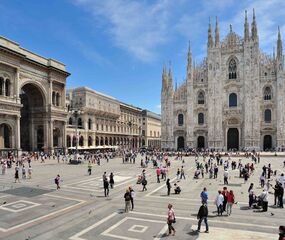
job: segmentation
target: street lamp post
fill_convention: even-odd
[[[71,110],[71,114],[75,116],[74,117],[76,122],[75,126],[76,126],[75,134],[76,132],[76,148],[74,158],[75,161],[78,161],[78,147],[79,141],[78,126],[78,116],[83,113],[80,109],[73,109],[75,110]]]

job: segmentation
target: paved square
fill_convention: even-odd
[[[33,197],[44,194],[54,191],[54,190],[45,189],[30,187],[18,187],[18,188],[2,191],[2,193],[14,195],[24,197]]]

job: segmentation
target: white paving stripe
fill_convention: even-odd
[[[263,225],[257,224],[243,223],[237,222],[223,221],[213,220],[208,218],[208,222],[223,224],[227,224],[239,226],[257,227],[262,228],[270,229],[274,229],[274,230],[278,229],[279,225],[273,226]],[[129,213],[133,214],[149,216],[160,217],[165,218],[167,217],[166,215],[162,215],[156,214],[140,212],[132,211]],[[188,220],[190,220],[197,221],[197,218],[183,217],[176,216],[177,219]]]
[[[164,234],[165,234],[168,229],[168,225],[166,224],[158,234],[158,236],[153,239],[156,240],[160,240]]]
[[[76,234],[69,238],[71,240],[84,240],[86,239],[79,237],[85,234],[98,226],[112,218],[116,216],[117,215],[116,211],[115,213],[111,214],[108,216],[104,218],[92,225],[86,228],[80,232]]]

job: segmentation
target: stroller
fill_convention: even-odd
[[[194,174],[194,179],[198,179],[200,174],[201,174],[200,170],[197,169]]]

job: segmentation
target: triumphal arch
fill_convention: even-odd
[[[64,150],[66,145],[65,140],[65,129],[67,114],[67,110],[65,105],[66,85],[66,79],[69,75],[65,68],[65,65],[55,60],[45,58],[23,48],[16,43],[0,36],[0,149],[1,153],[9,152],[13,151],[19,153],[29,151],[36,151],[53,152],[56,150]]]

